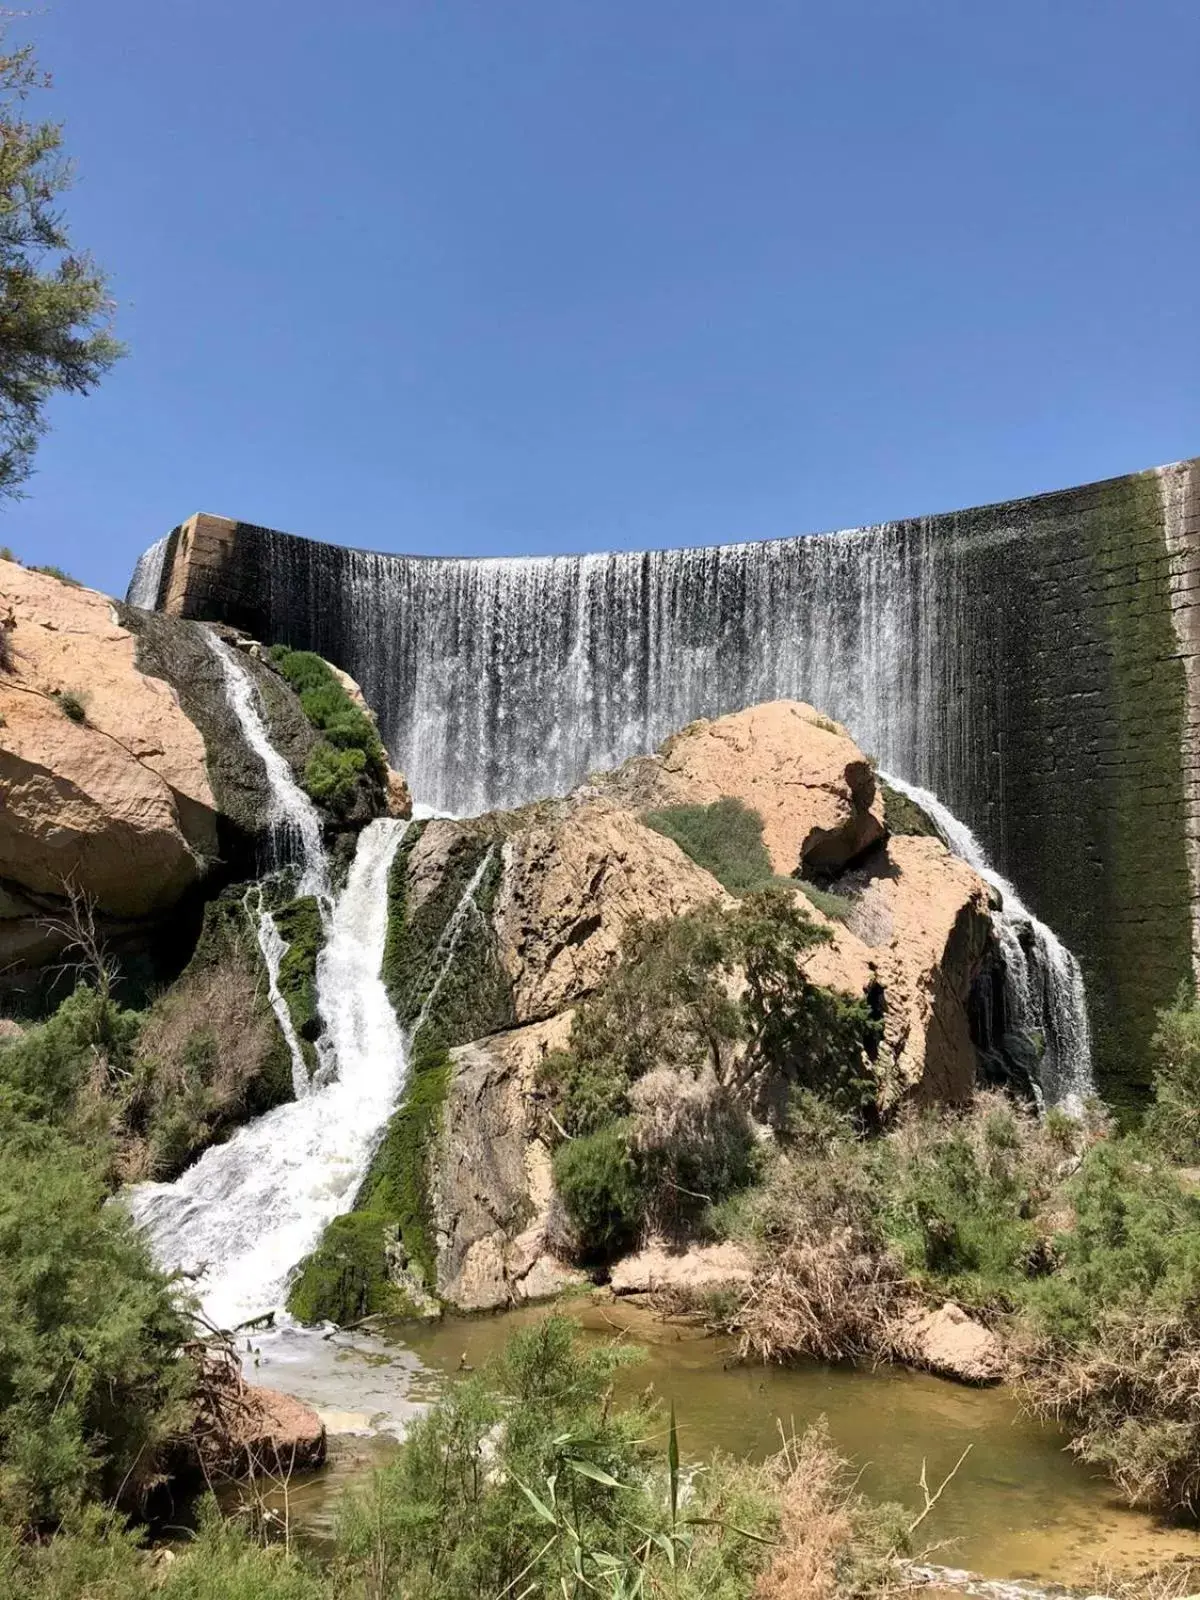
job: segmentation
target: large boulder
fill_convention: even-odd
[[[0,874],[18,906],[62,893],[69,882],[93,897],[101,910],[122,918],[139,918],[171,906],[200,875],[204,861],[217,851],[216,805],[207,772],[205,742],[168,683],[137,670],[135,637],[120,624],[112,603],[103,594],[0,560],[0,617],[6,642],[0,670]]]

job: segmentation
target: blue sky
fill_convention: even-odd
[[[198,509],[355,544],[426,553],[501,554],[693,543],[804,532],[1012,497],[1200,453],[1200,10],[1193,0],[944,0],[356,0],[59,0],[20,25],[57,79],[45,108],[64,120],[80,176],[68,205],[76,236],[109,270],[130,355],[91,398],[58,402],[27,500],[0,512],[0,542],[120,592],[140,547]]]

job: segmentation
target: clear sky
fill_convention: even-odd
[[[332,0],[54,0],[20,25],[57,79],[44,107],[65,120],[80,179],[67,204],[76,236],[109,270],[130,355],[91,398],[58,402],[27,500],[0,512],[0,543],[122,592],[137,550],[197,509],[369,547],[430,553],[505,554],[707,542],[812,531],[1006,498],[1200,454],[1200,4],[1171,0]]]

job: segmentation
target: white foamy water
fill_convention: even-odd
[[[258,684],[238,653],[209,628],[204,629],[204,637],[220,665],[229,704],[237,718],[246,742],[263,763],[270,796],[269,822],[273,838],[274,858],[271,866],[282,866],[298,858],[301,871],[295,894],[316,896],[325,916],[330,896],[321,817],[312,801],[297,782],[288,763],[272,744],[266,725]]]
[[[882,772],[884,781],[914,801],[931,818],[950,850],[970,865],[1001,896],[1001,908],[991,916],[1005,964],[1007,1008],[1011,1025],[1041,1038],[1045,1045],[1039,1065],[1039,1086],[1044,1102],[1077,1114],[1095,1090],[1092,1074],[1092,1049],[1084,980],[1077,961],[1055,933],[1023,904],[1014,886],[991,867],[977,838],[932,792]]]
[[[288,1047],[292,1063],[293,1092],[298,1100],[308,1093],[310,1085],[307,1062],[286,1001],[279,987],[279,975],[283,958],[288,948],[271,913],[266,907],[261,885],[255,884],[247,891],[243,905],[254,926],[258,945],[263,956],[268,978],[268,993],[272,1009]]]
[[[165,536],[146,549],[138,558],[126,595],[126,604],[152,611],[157,607],[169,537]]]
[[[132,1214],[148,1231],[159,1263],[191,1273],[207,1316],[225,1328],[280,1306],[291,1269],[314,1248],[326,1224],[350,1208],[380,1135],[403,1087],[407,1060],[404,1040],[380,977],[386,929],[387,877],[406,823],[379,819],[363,831],[347,883],[332,914],[326,958],[318,971],[321,1010],[332,1036],[337,1077],[241,1128],[227,1143],[212,1147],[174,1183],[137,1185],[126,1197]]]

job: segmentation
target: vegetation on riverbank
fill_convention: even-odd
[[[551,1316],[515,1336],[490,1368],[455,1385],[411,1430],[396,1460],[344,1500],[333,1545],[320,1564],[293,1544],[264,1545],[246,1529],[207,1513],[193,1542],[176,1546],[169,1564],[156,1564],[120,1524],[94,1512],[43,1544],[0,1540],[0,1581],[33,1600],[284,1600],[478,1600],[478,1596],[564,1597],[670,1596],[672,1600],[847,1600],[883,1593],[896,1581],[913,1519],[901,1507],[869,1503],[818,1425],[760,1465],[719,1457],[694,1469],[681,1466],[675,1421],[647,1396],[614,1404],[613,1380],[638,1354],[621,1343],[583,1347],[566,1318]]]

